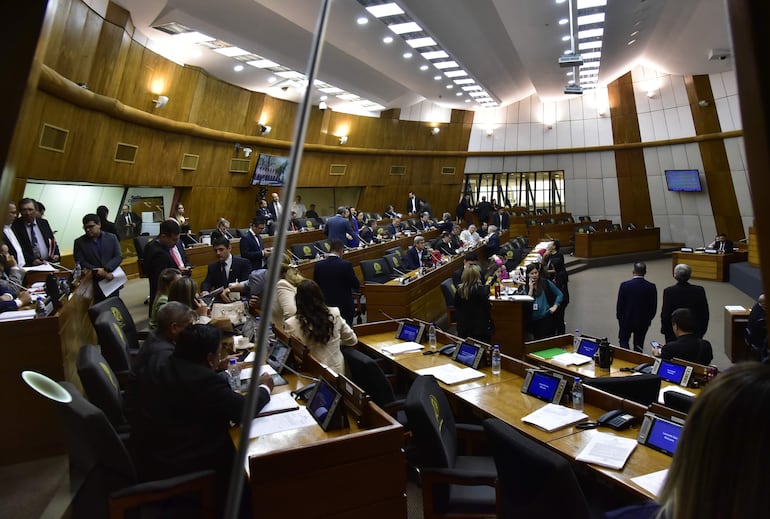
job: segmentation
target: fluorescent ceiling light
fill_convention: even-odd
[[[413,48],[418,48],[423,47],[434,46],[438,44],[432,38],[428,37],[424,37],[422,38],[418,38],[407,40],[406,39],[406,43]]]
[[[330,87],[328,88],[322,88],[318,90],[326,94],[336,94],[344,92],[345,91],[337,87]]]
[[[414,32],[419,32],[423,30],[417,23],[413,22],[405,22],[407,23],[393,24],[388,26],[389,29],[396,34],[402,34]]]
[[[423,58],[430,61],[430,60],[437,59],[449,58],[449,56],[445,51],[441,50],[439,51],[433,51],[422,53]]]
[[[454,95],[458,96],[462,96],[463,94],[462,92],[458,92]]]
[[[445,76],[450,78],[455,77],[459,77],[466,76],[468,75],[466,71],[462,70],[452,70],[454,71],[449,71],[445,72]]]
[[[470,78],[466,78],[464,79],[458,79],[454,80],[454,83],[459,85],[468,84],[472,84],[476,81]]]
[[[368,24],[368,18],[362,16],[362,17],[357,18],[356,22],[360,25],[364,25]]]
[[[600,64],[598,61],[594,61],[590,62],[585,62],[581,67],[581,69],[586,68],[599,68]]]
[[[602,37],[604,29],[602,28],[598,28],[594,29],[590,29],[581,31],[578,32],[578,39],[580,40],[598,37]]]
[[[597,51],[593,52],[585,53],[582,54],[584,60],[596,58],[600,58],[601,56],[601,52]]]
[[[387,4],[374,5],[366,7],[366,9],[370,14],[376,18],[386,17],[387,16],[392,16],[405,13],[396,3],[385,3]]]
[[[437,75],[432,79],[437,80],[441,80],[442,78],[442,76],[441,75]]]
[[[296,71],[290,70],[286,71],[276,72],[275,75],[287,79],[297,79],[304,78],[303,74]]]
[[[214,38],[199,32],[194,31],[192,32],[183,33],[172,36],[174,41],[181,41],[187,43],[198,43],[212,41],[216,38]]]
[[[424,64],[420,66],[420,70],[423,71],[428,70],[429,66]]]
[[[603,43],[600,39],[596,41],[582,42],[578,44],[578,49],[581,50],[589,49],[600,48],[602,47]]]
[[[272,76],[267,79],[268,84],[269,83],[273,83],[277,81],[277,78],[273,76]]]
[[[322,101],[324,101],[328,99],[328,96],[327,95],[323,95],[318,98]]]
[[[234,71],[239,72],[243,70],[244,69],[243,65],[235,65],[233,68]]]
[[[475,98],[480,98],[489,97],[487,92],[483,91],[477,91],[473,92],[469,92],[469,95]]]
[[[563,35],[565,36],[562,36],[561,40],[564,41],[569,41],[571,38],[571,36],[567,35]]]
[[[558,21],[559,25],[565,25],[570,22],[569,21],[567,18],[563,18]]]
[[[267,68],[278,67],[279,64],[270,60],[262,59],[263,60],[248,61],[247,64],[256,68]]]
[[[468,92],[473,91],[478,91],[482,90],[482,87],[478,85],[475,85],[471,86],[463,86],[462,89],[463,90]]]
[[[438,69],[455,68],[460,66],[454,61],[443,61],[441,62],[436,62],[431,64]]]
[[[577,8],[578,10],[582,9],[586,9],[596,7],[607,6],[607,0],[577,0]]]
[[[249,54],[249,51],[236,47],[232,46],[231,47],[227,47],[215,49],[214,48],[214,52],[218,53],[224,56],[231,57],[239,56]]]
[[[604,22],[605,18],[605,12],[599,12],[601,13],[596,13],[582,16],[578,16],[577,21],[577,26],[595,24]]]
[[[574,75],[574,72],[572,71],[570,71],[565,74],[568,76],[570,76]]]
[[[360,96],[353,94],[347,93],[349,94],[343,94],[336,96],[337,98],[348,101],[354,101],[360,99]]]
[[[413,53],[409,52],[404,52],[402,56],[406,59],[409,59],[413,57]]]
[[[447,90],[448,89],[451,89],[455,87],[453,86],[455,85],[450,84],[446,85]]]

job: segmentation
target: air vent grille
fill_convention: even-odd
[[[442,167],[441,170],[441,174],[444,175],[448,175],[452,176],[455,175],[456,169],[455,167]]]
[[[193,171],[197,169],[200,156],[193,154],[183,154],[182,160],[181,164],[180,169],[189,171]]]
[[[406,174],[407,167],[403,165],[392,165],[390,169],[390,175],[400,175],[402,176]]]
[[[114,158],[115,162],[133,164],[135,163],[136,157],[138,150],[138,146],[130,144],[124,143],[117,143],[116,149]]]
[[[48,150],[63,153],[65,150],[69,132],[68,130],[44,123],[41,132],[39,147]]]
[[[248,173],[250,170],[250,160],[242,158],[231,158],[230,161],[229,171],[232,173]]]
[[[329,174],[335,176],[340,176],[345,174],[347,166],[346,164],[330,164]]]

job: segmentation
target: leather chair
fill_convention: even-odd
[[[147,276],[144,270],[143,266],[144,254],[144,250],[148,242],[152,240],[153,238],[149,236],[141,235],[133,237],[133,241],[137,256],[137,266],[140,277],[146,278]]]
[[[663,394],[664,404],[667,407],[681,412],[687,414],[690,410],[695,401],[695,397],[674,391],[668,391]]]
[[[403,258],[399,254],[395,253],[384,254],[383,258],[388,264],[392,272],[397,275],[402,275],[398,272],[405,272],[409,270],[403,263]]]
[[[416,449],[417,462],[422,482],[424,518],[429,519],[440,517],[496,517],[496,485],[497,473],[493,458],[486,456],[466,456],[458,454],[460,448],[457,435],[459,431],[481,435],[483,430],[480,426],[456,425],[449,402],[433,376],[421,376],[415,379],[406,397],[405,408]]]
[[[295,258],[299,260],[305,260],[314,259],[318,251],[314,247],[312,241],[311,243],[303,243],[291,245],[290,249]]]
[[[111,312],[104,312],[96,318],[93,324],[95,329],[98,341],[101,347],[103,356],[112,370],[118,377],[122,386],[127,380],[128,374],[132,371],[127,338],[120,324]]]
[[[136,327],[134,320],[123,300],[118,297],[111,297],[91,306],[88,310],[90,320],[94,324],[99,316],[104,313],[111,313],[119,324],[126,339],[126,346],[130,354],[136,354],[140,346],[139,342],[145,339],[148,332],[139,332]]]
[[[67,382],[57,383],[49,379],[46,386],[57,390],[58,394],[69,394],[72,401],[62,402],[24,378],[31,388],[56,403],[62,419],[69,459],[73,517],[124,517],[127,512],[138,510],[141,516],[166,517],[216,517],[214,498],[214,471],[202,471],[157,481],[140,482],[131,458],[116,432],[102,411],[84,398],[72,384]],[[171,498],[191,496],[196,493],[200,498],[169,502]]]
[[[497,493],[498,519],[506,519],[536,517],[566,517],[578,519],[591,517],[588,504],[577,478],[568,460],[543,445],[525,436],[509,425],[495,417],[483,421],[489,447],[493,455],[497,471]]]
[[[393,387],[377,361],[353,347],[348,347],[341,350],[351,375],[351,380],[368,394],[374,403],[397,419],[402,425],[407,426],[406,416],[403,411],[404,399],[396,397]]]
[[[90,402],[102,410],[115,429],[120,433],[128,433],[129,427],[124,411],[123,398],[119,383],[116,376],[96,346],[88,344],[81,347],[77,359],[77,372]]]
[[[392,272],[388,264],[384,259],[380,258],[381,259],[369,260],[361,260],[360,265],[363,277],[366,283],[382,284],[389,281],[395,277]]]
[[[585,380],[585,385],[593,387],[622,398],[630,400],[648,406],[652,403],[657,401],[660,390],[661,380],[656,374],[641,374],[639,375],[620,377],[600,377]]]
[[[317,247],[316,251],[320,250],[326,252],[324,253],[328,253],[331,252],[331,248],[330,241],[327,239],[323,240],[319,240],[314,243],[315,247]]]
[[[441,289],[447,309],[447,316],[448,326],[456,326],[454,302],[456,288],[451,277],[441,282]]]
[[[404,258],[406,254],[402,248],[400,247],[393,247],[389,249],[386,249],[386,254],[397,254],[400,258]]]

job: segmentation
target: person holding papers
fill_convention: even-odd
[[[240,292],[248,296],[248,280],[251,269],[251,264],[249,260],[231,254],[231,244],[229,239],[223,236],[216,240],[212,244],[218,261],[208,265],[207,275],[201,285],[202,296],[219,288],[224,289],[218,298],[224,302],[230,302],[229,296],[230,292]]]
[[[141,480],[153,480],[176,476],[196,471],[212,469],[216,472],[216,494],[219,506],[224,504],[231,467],[235,457],[235,450],[229,432],[231,423],[241,423],[246,397],[232,390],[227,380],[216,371],[220,356],[220,330],[210,325],[189,325],[178,335],[172,356],[165,357],[157,355],[150,359],[145,369],[137,374],[137,388],[136,412],[132,423],[131,444],[134,450],[137,469]],[[256,413],[269,402],[273,384],[270,375],[260,375]]]
[[[94,302],[103,301],[106,297],[99,282],[103,280],[112,281],[114,277],[113,273],[120,265],[122,261],[120,246],[117,236],[111,233],[101,231],[101,220],[97,214],[86,214],[82,220],[85,234],[75,240],[73,250],[75,262],[83,269],[92,271]],[[110,297],[119,295],[120,288],[110,293]]]
[[[489,298],[489,288],[481,282],[480,270],[477,265],[463,270],[461,283],[455,293],[454,304],[458,335],[462,338],[471,337],[486,343],[490,342],[493,331],[493,326],[491,316],[491,304]]]

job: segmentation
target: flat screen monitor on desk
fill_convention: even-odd
[[[650,447],[671,456],[674,454],[683,426],[680,424],[669,421],[651,413],[646,413],[640,431],[638,438],[639,443]]]
[[[588,338],[582,337],[577,350],[576,353],[589,357],[593,358],[597,351],[599,346],[598,342],[595,341]]]
[[[455,350],[452,359],[474,369],[478,368],[480,363],[483,358],[485,349],[483,346],[469,342],[463,341]]]
[[[553,373],[541,370],[528,370],[521,392],[545,401],[557,404],[560,402],[566,383],[563,377]]]
[[[688,386],[693,370],[691,366],[687,366],[670,361],[658,359],[654,364],[652,372],[656,374],[664,380],[683,386]]]
[[[332,426],[334,417],[338,414],[338,409],[341,405],[342,395],[324,379],[320,379],[317,383],[314,392],[308,402],[307,409],[323,429],[325,431],[329,430]]]
[[[422,341],[422,337],[426,326],[422,323],[410,321],[401,321],[396,334],[396,338],[403,341],[419,343]]]

